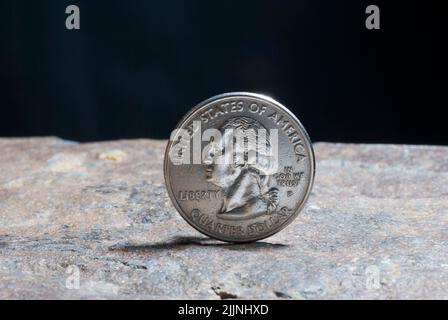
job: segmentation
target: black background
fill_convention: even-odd
[[[71,140],[88,141],[124,138],[166,138],[184,113],[201,101],[213,95],[230,91],[249,91],[268,94],[287,106],[299,117],[314,141],[448,144],[444,91],[446,83],[444,69],[446,33],[442,28],[446,19],[440,1],[336,1],[332,0],[270,1],[161,1],[131,0],[127,1],[59,0],[26,1],[22,0],[0,0],[0,136],[56,135]],[[79,5],[81,12],[81,31],[70,31],[65,29],[65,7],[70,4]],[[381,12],[381,30],[367,30],[365,26],[365,10],[368,4],[379,5]]]

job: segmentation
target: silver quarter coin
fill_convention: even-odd
[[[169,195],[175,207],[188,223],[202,233],[220,240],[232,242],[247,242],[259,240],[271,236],[291,223],[304,206],[312,188],[315,168],[314,155],[311,142],[304,128],[296,117],[285,107],[271,98],[257,94],[241,92],[236,92],[215,96],[194,107],[181,121],[172,133],[165,153],[164,168],[165,181]]]

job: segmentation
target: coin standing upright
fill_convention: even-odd
[[[315,166],[314,154],[308,134],[297,118],[285,107],[276,101],[264,95],[242,92],[236,92],[219,95],[204,101],[192,109],[180,122],[172,134],[165,153],[164,166],[164,175],[168,193],[175,207],[188,223],[202,233],[219,240],[231,242],[251,242],[271,236],[284,228],[291,223],[305,205],[313,185]]]

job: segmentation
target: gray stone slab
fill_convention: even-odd
[[[222,298],[299,299],[420,299],[435,298],[448,299],[448,147],[429,146],[332,144],[315,143],[317,166],[315,186],[306,208],[292,224],[276,235],[263,241],[251,244],[233,245],[212,240],[198,233],[182,220],[171,204],[164,186],[162,166],[165,141],[137,140],[79,144],[54,138],[32,138],[28,139],[0,139],[0,299],[166,299],[181,298],[218,299]],[[79,269],[79,290],[73,280]]]

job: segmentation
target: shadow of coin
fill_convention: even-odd
[[[220,248],[230,250],[237,250],[254,251],[266,249],[282,249],[288,247],[287,245],[278,243],[271,243],[262,241],[249,243],[237,244],[221,242],[210,238],[202,237],[186,237],[178,236],[165,241],[153,243],[134,243],[117,244],[109,247],[109,250],[114,251],[142,251],[165,250],[173,250],[184,249],[195,246],[199,247]]]

